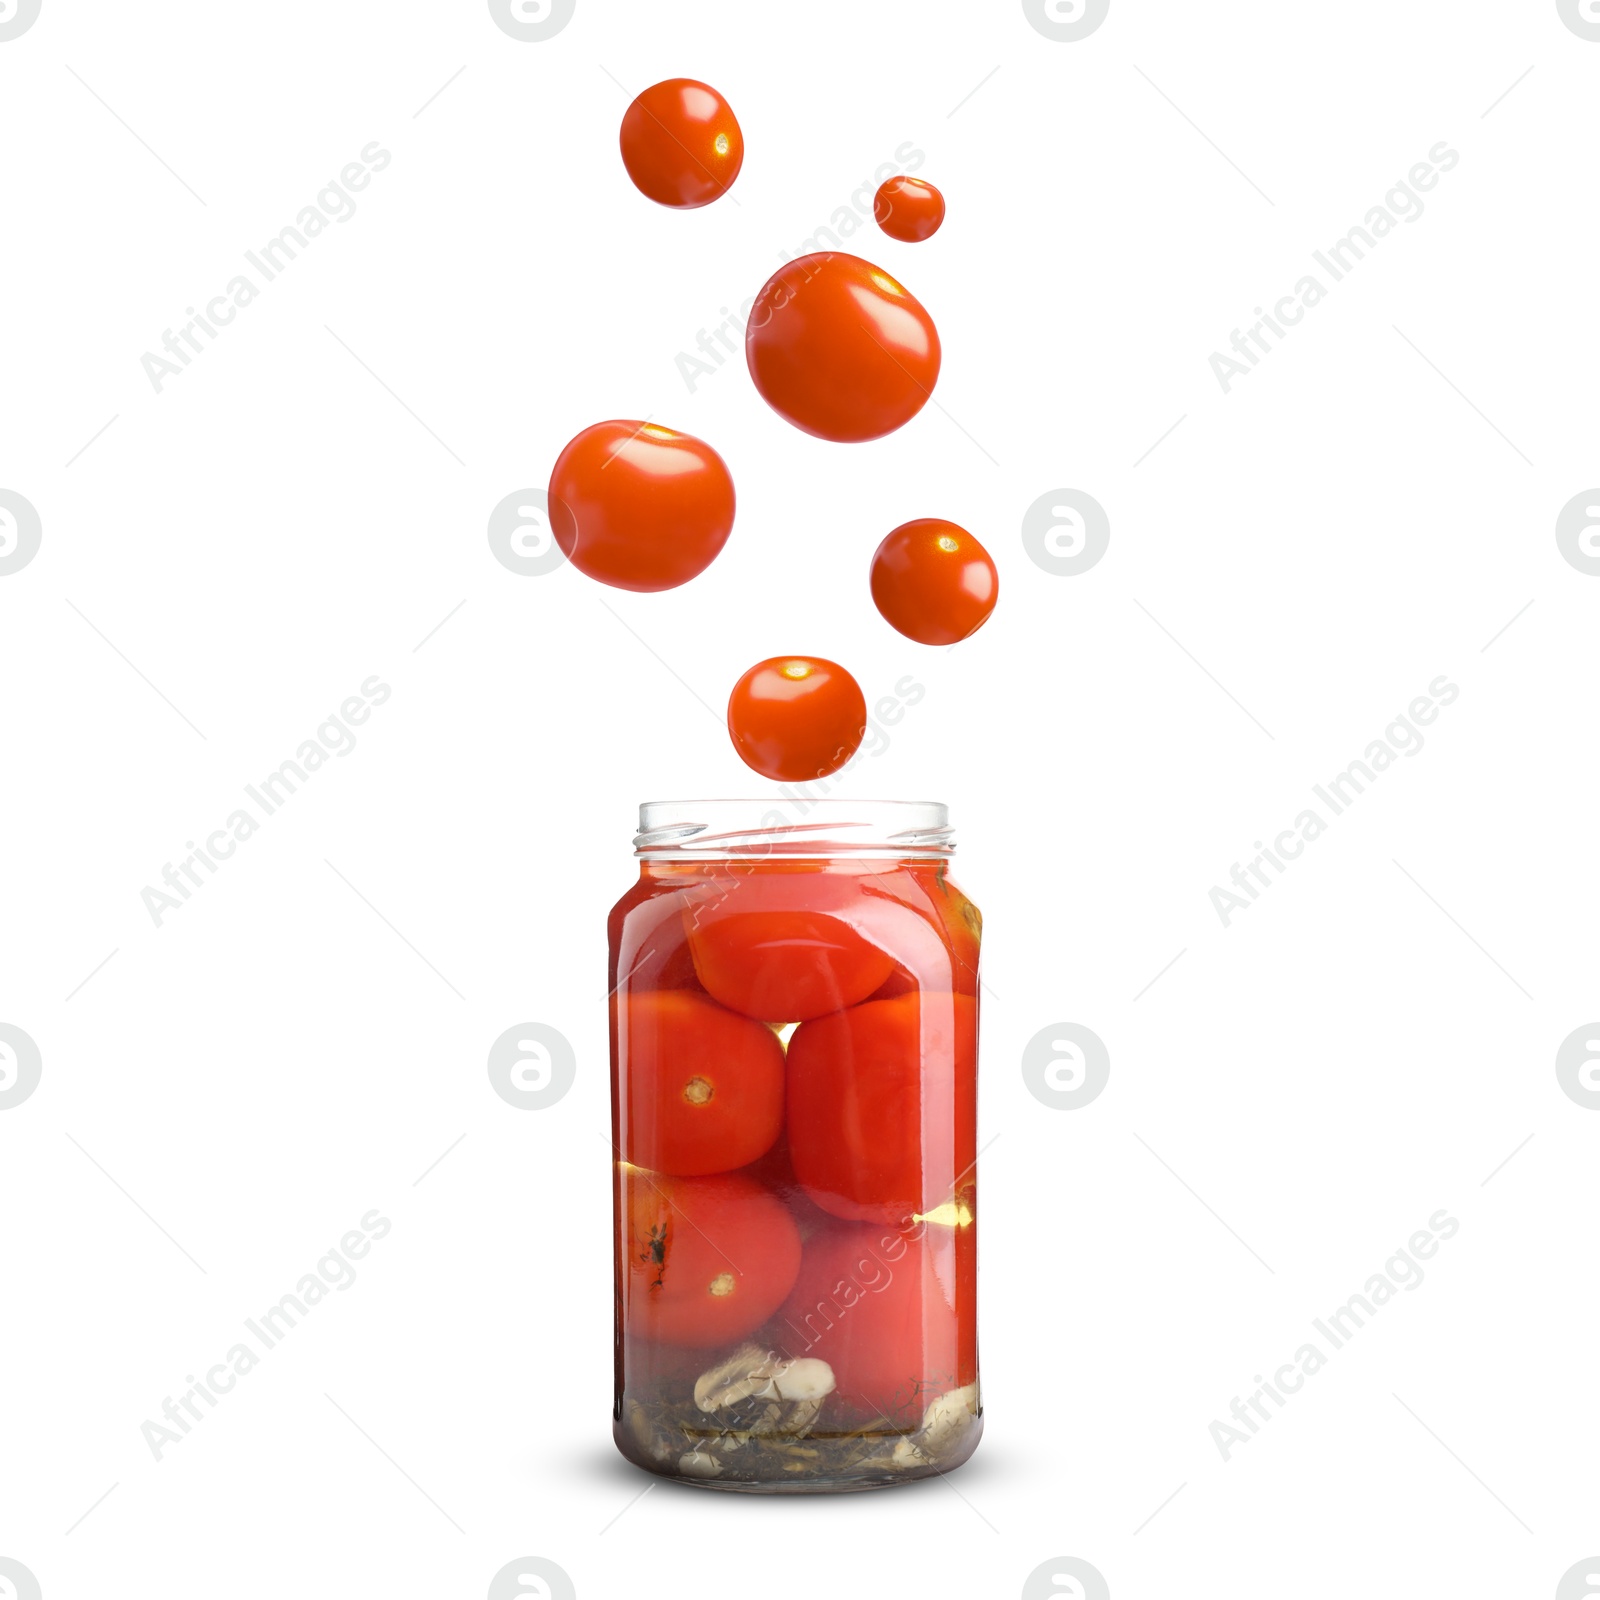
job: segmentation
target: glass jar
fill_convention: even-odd
[[[941,804],[800,799],[645,804],[635,845],[641,876],[610,914],[616,1321],[615,1441],[629,1461],[666,1477],[740,1491],[823,1492],[883,1486],[949,1471],[969,1458],[981,1433],[976,1337],[976,1101],[979,911],[947,877],[952,835]]]

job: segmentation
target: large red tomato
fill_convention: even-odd
[[[849,254],[833,252],[803,256],[783,267],[764,285],[753,305],[746,332],[746,361],[757,389],[773,409],[802,431],[833,441],[858,442],[888,434],[912,419],[930,398],[939,373],[942,349],[932,318],[915,297],[883,269]]]
[[[794,1284],[802,1252],[798,1232],[785,1207],[761,1185],[735,1172],[702,1177],[672,1178],[624,1168],[620,1196],[623,1316],[633,1338],[701,1348],[728,1345],[752,1332],[774,1313]]]
[[[957,1186],[969,1182],[976,1155],[977,1003],[968,995],[919,991],[891,999],[875,1000],[801,1024],[789,1042],[787,1069],[787,1133],[795,1171],[812,1200],[839,1218],[896,1224],[953,1202]]]
[[[629,105],[621,125],[620,144],[623,161],[635,186],[652,201],[675,208],[694,208],[708,204],[727,192],[739,174],[744,152],[743,134],[729,104],[717,90],[695,79],[679,78],[662,81],[641,92]]]
[[[631,992],[618,1004],[618,1048],[624,1087],[620,1148],[625,1161],[661,1174],[698,1175],[729,1171],[754,1161],[772,1147],[783,1123],[784,1047],[770,1028],[689,992]]]
[[[831,1365],[838,1389],[828,1413],[857,1421],[880,1415],[899,1427],[915,1426],[929,1400],[977,1380],[975,1225],[970,1221],[956,1227],[928,1226],[901,1232],[868,1225],[837,1226],[808,1240],[797,1281],[767,1337],[778,1352],[791,1358],[817,1357]]]
[[[746,875],[732,874],[710,882],[690,896],[684,918],[691,951],[701,984],[715,999],[741,1013],[773,1024],[800,1021],[857,1004],[881,986],[893,970],[893,958],[859,928],[863,906],[861,880],[853,874],[759,869]]]
[[[735,492],[726,463],[712,447],[695,437],[652,423],[613,419],[587,427],[566,445],[551,472],[549,513],[552,535],[573,565],[590,577],[614,587],[637,591],[658,591],[679,586],[702,572],[723,548],[734,522]]]

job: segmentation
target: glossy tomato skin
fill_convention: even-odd
[[[837,1225],[807,1240],[797,1281],[768,1333],[772,1347],[790,1358],[813,1357],[829,1362],[839,1389],[832,1403],[837,1423],[882,1416],[896,1429],[914,1428],[931,1399],[977,1381],[975,1223],[970,1219],[959,1226],[919,1225],[901,1231],[872,1225]]]
[[[763,1186],[738,1172],[678,1179],[623,1167],[620,1176],[620,1256],[623,1324],[633,1338],[652,1343],[705,1349],[728,1346],[750,1334],[773,1314],[793,1287],[801,1256],[799,1233],[785,1206]]]
[[[653,592],[678,587],[703,571],[724,547],[734,522],[735,492],[726,463],[710,445],[690,435],[648,422],[609,420],[583,429],[562,451],[551,473],[549,513],[552,535],[573,566],[598,581],[627,590]]]
[[[727,725],[734,747],[746,765],[762,775],[781,782],[804,782],[830,775],[849,761],[859,747],[868,723],[864,696],[854,677],[839,664],[817,657],[774,657],[753,666],[737,682],[728,702]]]
[[[875,1000],[802,1024],[790,1039],[787,1064],[787,1134],[795,1172],[813,1201],[830,1214],[850,1220],[897,1224],[948,1205],[975,1161],[977,1005],[971,996],[920,990],[891,999]]]
[[[932,184],[916,178],[900,175],[886,180],[876,192],[873,216],[881,230],[890,237],[902,242],[921,242],[931,237],[944,221],[946,207],[942,193]]]
[[[879,613],[901,634],[922,644],[948,646],[973,635],[988,619],[998,598],[998,575],[992,557],[969,531],[943,519],[921,518],[898,526],[883,539],[873,557],[870,576],[871,592]]]
[[[940,371],[941,345],[932,318],[915,297],[883,269],[854,256],[831,251],[798,258],[776,272],[757,295],[746,329],[746,361],[758,391],[781,416],[804,432],[835,442],[862,442],[891,433],[912,419],[930,399]]]
[[[726,194],[740,172],[745,149],[742,132],[729,104],[717,90],[695,79],[677,78],[657,83],[636,96],[624,115],[620,132],[621,157],[633,183],[646,197],[664,206],[680,209],[700,208]]]
[[[857,876],[809,871],[760,871],[723,875],[692,895],[684,917],[691,954],[700,983],[717,1001],[744,1015],[779,1025],[803,1020],[859,1003],[880,988],[894,969],[894,959],[874,937]]]
[[[730,1171],[755,1161],[771,1148],[781,1129],[784,1085],[784,1050],[770,1028],[690,992],[632,992],[618,999],[619,1049],[630,1063],[620,1144],[624,1161],[665,1175],[691,1176]]]

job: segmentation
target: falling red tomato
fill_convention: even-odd
[[[901,175],[885,181],[876,192],[874,210],[875,220],[884,233],[901,242],[921,242],[932,236],[941,225],[945,215],[945,203],[942,193],[933,185],[923,180]]]
[[[838,442],[860,442],[892,433],[917,414],[931,396],[940,370],[941,346],[932,318],[915,297],[883,269],[848,254],[833,252],[803,256],[782,268],[763,286],[753,306],[746,331],[746,360],[758,391],[783,418],[807,433]]]
[[[694,79],[676,78],[657,83],[636,96],[624,114],[620,134],[621,155],[630,177],[641,193],[661,205],[683,209],[703,207],[726,193],[738,176],[745,151],[741,129],[728,103],[716,89]]]
[[[963,527],[938,518],[922,518],[900,525],[883,539],[873,557],[870,582],[873,599],[882,617],[903,635],[926,645],[949,645],[971,636],[989,618],[998,596],[998,577],[994,562],[979,541]]]
[[[678,587],[703,571],[723,548],[734,522],[735,491],[726,463],[711,446],[693,436],[647,422],[611,420],[588,427],[566,444],[551,473],[549,515],[553,536],[572,564],[586,575],[611,586],[636,591],[657,591]]]
[[[755,771],[779,782],[803,782],[830,775],[848,762],[860,746],[867,723],[865,699],[853,675],[836,663],[820,658],[788,656],[761,661],[738,680],[728,702],[727,724],[734,746],[743,761]]]

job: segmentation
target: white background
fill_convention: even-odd
[[[1596,1015],[1595,633],[1600,584],[1559,555],[1556,513],[1596,480],[1594,187],[1599,50],[1539,4],[1115,4],[1092,38],[1052,43],[1013,4],[785,7],[585,0],[557,38],[518,43],[478,5],[45,4],[37,24],[0,48],[0,483],[39,509],[41,552],[0,584],[0,1017],[38,1042],[43,1082],[0,1122],[0,1553],[29,1567],[48,1600],[90,1595],[477,1595],[516,1556],[557,1561],[582,1595],[1016,1594],[1040,1562],[1071,1554],[1129,1596],[1547,1595],[1594,1550],[1596,1116],[1558,1088],[1555,1049]],[[612,1448],[604,914],[633,878],[628,843],[640,799],[755,790],[717,721],[738,673],[780,650],[841,658],[876,699],[910,672],[927,693],[839,793],[948,800],[959,831],[958,879],[985,911],[983,1318],[986,1439],[959,1475],[890,1493],[794,1503],[653,1488]],[[763,406],[738,360],[688,391],[674,361],[911,140],[950,206],[935,240],[904,247],[863,225],[848,244],[898,275],[935,316],[946,348],[937,406],[885,441],[847,448],[802,437]],[[712,441],[739,487],[735,535],[704,578],[657,597],[508,572],[488,547],[487,516],[594,420],[649,416]],[[680,73],[717,84],[738,112],[749,152],[733,198],[696,213],[654,208],[627,183],[615,138],[630,93]],[[870,607],[866,563],[884,531],[927,514],[971,527],[1001,566],[991,625],[949,654],[905,642]],[[334,1294],[158,1464],[139,1430],[373,1207],[393,1222],[349,1291]],[[394,691],[359,736],[158,930],[139,896],[374,673]],[[1443,140],[1460,165],[1228,396],[1207,361]],[[159,396],[139,361],[375,139],[392,164]],[[1227,1464],[1207,1430],[1443,1207],[1460,1233]],[[1228,929],[1207,896],[1444,673],[1458,701]],[[484,1068],[490,1042],[526,1020],[559,1028],[578,1052],[572,1093],[534,1113],[497,1099]],[[1079,578],[1046,574],[1022,550],[1023,511],[1060,486],[1094,495],[1111,517],[1109,554]],[[1018,1067],[1027,1040],[1062,1020],[1094,1029],[1111,1051],[1110,1087],[1077,1112],[1036,1101]]]

